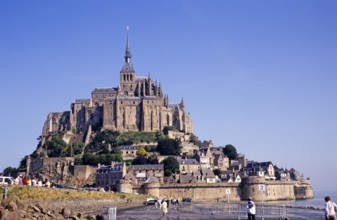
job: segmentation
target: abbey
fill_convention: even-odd
[[[77,99],[71,106],[70,111],[49,114],[43,128],[42,136],[46,136],[50,133],[61,131],[71,131],[76,134],[81,134],[92,129],[108,129],[117,130],[121,132],[132,131],[142,131],[151,132],[163,130],[164,126],[172,126],[185,133],[193,133],[193,126],[189,114],[185,113],[183,100],[178,104],[169,104],[168,96],[163,94],[163,90],[161,84],[152,80],[150,76],[137,76],[131,61],[131,54],[128,37],[127,35],[125,57],[125,61],[120,72],[120,84],[115,88],[96,88],[92,91],[90,99]]]

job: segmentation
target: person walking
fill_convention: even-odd
[[[250,198],[249,196],[248,201],[246,208],[248,217],[248,220],[255,220],[256,209],[255,204],[252,200],[251,196]]]
[[[164,217],[165,215],[166,217],[168,210],[168,205],[166,201],[164,199],[161,205],[161,209]]]
[[[336,211],[337,207],[336,203],[332,202],[330,196],[326,196],[325,199],[325,219],[328,220],[335,220],[336,218]]]

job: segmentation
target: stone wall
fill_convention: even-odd
[[[294,181],[267,181],[263,178],[251,177],[243,178],[242,183],[216,183],[212,184],[206,183],[182,184],[145,184],[141,187],[133,187],[133,192],[142,193],[162,198],[181,198],[188,197],[197,200],[209,201],[214,200],[237,201],[246,200],[251,197],[256,201],[266,201],[289,200],[294,200],[300,198],[304,198],[308,199],[313,197],[311,185],[302,185]],[[264,185],[264,190],[260,190],[260,185]]]
[[[90,175],[95,175],[98,168],[87,165],[75,165],[74,168],[74,177],[79,181],[84,181],[88,179]]]

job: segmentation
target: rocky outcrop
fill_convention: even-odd
[[[34,204],[25,205],[22,201],[16,197],[10,200],[3,200],[0,205],[0,219],[5,220],[21,219],[38,220],[92,220],[105,219],[102,215],[87,214],[79,212],[74,212],[71,208],[67,207],[61,208],[56,208],[51,205],[43,205],[38,202]]]

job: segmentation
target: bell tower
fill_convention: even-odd
[[[120,90],[122,96],[134,96],[137,84],[136,86],[136,74],[133,68],[131,61],[131,52],[130,47],[128,34],[128,30],[129,28],[127,26],[127,32],[126,47],[125,54],[124,59],[125,57],[125,63],[124,63],[121,71],[120,72]]]

